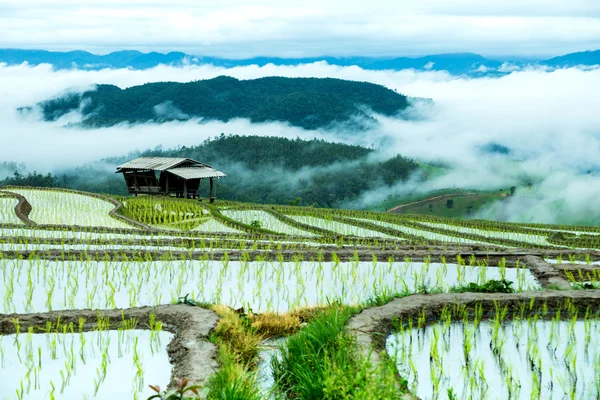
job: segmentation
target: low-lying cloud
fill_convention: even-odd
[[[320,63],[295,66],[254,66],[225,69],[207,65],[176,68],[164,66],[138,71],[125,69],[92,71],[70,70],[53,71],[50,66],[0,66],[0,118],[3,122],[0,152],[0,161],[24,162],[39,171],[56,170],[109,156],[116,156],[161,145],[165,148],[198,144],[207,138],[226,133],[324,139],[375,147],[390,155],[398,153],[420,161],[441,163],[452,167],[450,173],[423,183],[418,181],[369,193],[348,206],[365,207],[388,195],[450,187],[481,189],[505,188],[513,184],[533,183],[533,189],[518,191],[516,196],[488,211],[485,217],[546,222],[576,221],[580,223],[600,215],[597,199],[600,195],[600,113],[600,98],[595,90],[600,84],[600,69],[523,70],[500,78],[469,78],[452,76],[444,72],[390,71],[368,71],[355,67],[341,67]],[[156,81],[188,81],[215,77],[226,74],[243,80],[267,76],[308,77],[330,77],[373,82],[413,97],[426,98],[433,101],[416,101],[404,119],[377,117],[380,123],[368,132],[358,135],[342,128],[314,131],[308,131],[281,123],[252,124],[245,119],[226,122],[174,121],[163,124],[122,125],[93,130],[79,128],[69,123],[79,120],[76,113],[52,123],[42,122],[35,112],[26,115],[16,112],[17,108],[61,95],[67,90],[86,91],[95,83],[108,83],[126,87]],[[177,109],[167,103],[156,109],[158,117],[177,119]],[[510,154],[494,154],[481,150],[491,143],[507,148]]]

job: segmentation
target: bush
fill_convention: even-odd
[[[451,289],[451,292],[458,293],[470,292],[487,293],[514,293],[515,291],[512,287],[513,282],[503,279],[501,280],[490,280],[480,285],[476,283],[472,282],[465,286],[456,287]]]

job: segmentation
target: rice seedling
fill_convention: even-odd
[[[97,198],[80,194],[68,192],[51,190],[42,190],[11,188],[10,191],[24,196],[32,206],[32,211],[29,218],[39,224],[92,226],[96,227],[101,226],[121,228],[131,228],[130,226],[116,219],[109,216],[109,212],[115,207],[112,204]]]
[[[498,267],[476,266],[455,266],[451,264],[407,262],[308,262],[297,259],[293,262],[208,260],[186,260],[150,261],[136,257],[129,261],[97,261],[93,259],[73,261],[50,261],[35,258],[18,262],[4,259],[0,260],[0,277],[5,283],[6,293],[3,298],[3,312],[41,311],[85,308],[104,309],[156,305],[166,301],[176,302],[178,298],[190,294],[196,299],[237,307],[247,307],[260,312],[271,311],[284,312],[297,307],[322,305],[331,299],[338,299],[345,304],[358,304],[378,293],[416,292],[426,287],[431,291],[447,291],[452,287],[474,282],[481,284],[488,280],[501,278],[501,271]],[[527,269],[504,269],[504,276],[515,283],[515,290],[536,289],[537,285]]]
[[[103,330],[76,333],[71,331],[64,324],[62,330],[49,333],[33,333],[32,327],[27,334],[0,336],[0,347],[5,355],[0,370],[3,380],[2,397],[14,392],[18,398],[41,399],[50,397],[63,398],[136,398],[148,396],[153,392],[144,384],[151,382],[168,382],[170,374],[170,366],[165,346],[171,339],[173,335],[165,332],[155,332],[153,337],[150,331],[122,330]],[[132,370],[132,358],[133,364],[140,365]]]
[[[360,307],[382,306],[393,299],[416,293],[463,292],[509,292],[541,289],[531,273],[507,251],[510,260],[468,254],[508,248],[538,249],[558,262],[590,265],[598,255],[576,249],[592,249],[600,243],[600,229],[477,221],[450,220],[428,216],[395,215],[362,211],[256,205],[228,202],[206,205],[193,200],[162,197],[123,198],[122,215],[151,227],[136,229],[108,215],[115,205],[99,198],[70,192],[17,189],[34,205],[31,217],[42,226],[25,226],[13,217],[15,200],[0,197],[0,313],[42,312],[52,310],[109,309],[177,303],[193,306],[213,304],[223,318],[212,339],[219,346],[221,370],[209,384],[208,398],[261,398],[256,375],[258,344],[263,337],[294,335],[285,343],[274,374],[280,389],[296,395],[342,398],[395,398],[400,386],[386,365],[373,369],[357,352],[356,344],[342,332],[344,321]],[[551,398],[565,392],[577,397],[582,393],[598,394],[597,378],[600,356],[595,354],[597,317],[592,311],[576,314],[570,306],[563,309],[563,316],[533,301],[512,311],[499,305],[491,317],[480,308],[445,307],[436,325],[423,312],[388,340],[388,351],[396,356],[397,370],[422,398],[492,398],[498,393],[504,398]],[[148,379],[155,365],[169,365],[152,359],[164,354],[162,324],[151,315],[149,321],[122,320],[125,330],[111,331],[105,319],[94,320],[96,337],[84,332],[92,321],[48,324],[43,335],[20,327],[18,318],[13,320],[16,335],[0,337],[0,368],[11,369],[16,359],[23,367],[11,381],[9,396],[34,399],[41,392],[45,398],[78,397],[139,398],[151,395],[147,383],[165,385],[169,372]],[[565,275],[577,289],[597,288],[600,272],[590,267],[578,272],[572,265],[564,267]],[[333,304],[313,324],[303,311],[285,312]],[[149,325],[148,337],[126,338],[140,323]],[[125,377],[126,394],[111,392]],[[419,252],[419,262],[406,256],[412,248]],[[171,395],[159,389],[155,398],[167,398]],[[550,350],[561,357],[562,364],[551,358]],[[115,364],[125,363],[121,374]],[[247,311],[234,313],[229,307]]]
[[[17,199],[3,195],[0,191],[0,224],[22,224],[22,222],[17,216],[15,212],[15,207],[19,201]]]
[[[544,319],[542,309],[508,319],[508,308],[498,306],[486,321],[481,321],[478,313],[472,314],[466,309],[457,315],[463,315],[460,322],[449,322],[448,314],[423,329],[415,329],[404,324],[387,341],[387,351],[396,361],[399,373],[407,378],[411,389],[420,397],[429,399],[440,398],[450,390],[458,398],[478,398],[482,399],[511,398],[559,399],[566,398],[595,398],[600,395],[595,384],[595,362],[598,358],[598,337],[590,334],[600,327],[598,315],[587,310],[584,317],[579,320],[577,308],[566,303],[563,310],[572,317],[566,319],[561,317],[560,308],[551,319]]]

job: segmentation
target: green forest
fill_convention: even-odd
[[[81,110],[83,117],[82,125],[89,127],[103,127],[123,123],[160,122],[198,118],[209,120],[228,121],[235,118],[246,118],[253,122],[279,121],[307,129],[327,128],[336,123],[343,123],[349,129],[361,129],[376,121],[366,109],[387,116],[395,116],[408,106],[407,97],[383,86],[365,82],[358,82],[328,78],[299,78],[269,77],[251,80],[239,80],[225,75],[216,78],[185,83],[167,82],[149,83],[124,89],[111,85],[97,85],[95,90],[70,94],[38,104],[46,121],[53,121],[74,110]]]
[[[419,167],[415,162],[400,155],[385,157],[374,149],[337,143],[331,143],[320,140],[307,140],[272,137],[223,135],[207,140],[196,146],[165,150],[159,148],[121,157],[106,159],[75,168],[56,172],[52,174],[26,173],[19,170],[0,181],[0,185],[22,185],[48,187],[64,187],[101,193],[126,194],[125,185],[120,174],[114,174],[116,166],[130,159],[141,156],[180,157],[192,158],[210,165],[228,174],[217,184],[217,198],[258,203],[311,205],[323,207],[334,207],[357,198],[361,193],[408,179]],[[201,187],[201,195],[208,196],[208,186],[205,182]]]

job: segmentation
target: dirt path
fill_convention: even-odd
[[[479,195],[479,193],[468,192],[466,193],[458,193],[441,195],[421,200],[409,203],[399,205],[388,210],[387,211],[388,213],[392,213],[396,211],[405,207],[422,204],[427,202],[445,198],[447,199],[459,197],[464,196],[468,196]]]
[[[324,261],[328,262],[338,259],[342,262],[363,261],[372,262],[375,256],[379,262],[387,262],[392,259],[400,263],[407,257],[414,261],[421,261],[428,259],[432,262],[440,262],[443,256],[447,263],[455,263],[458,255],[469,263],[469,258],[474,257],[476,261],[485,261],[491,266],[495,266],[504,258],[508,267],[514,266],[517,261],[522,262],[525,257],[530,256],[554,258],[567,255],[589,255],[595,260],[600,259],[600,251],[588,252],[590,251],[564,249],[554,250],[521,250],[509,251],[468,247],[424,247],[412,246],[396,250],[364,249],[358,250],[352,247],[338,248],[325,247],[318,249],[291,249],[255,250],[251,249],[240,251],[235,249],[231,250],[215,249],[211,251],[177,251],[113,250],[45,250],[1,251],[0,255],[6,259],[27,259],[32,258],[59,261],[66,260],[78,260],[85,259],[119,261],[129,261],[137,259],[174,260],[184,257],[188,260],[220,260],[226,257],[232,261],[252,261],[261,260],[276,261],[280,259],[287,261],[293,261],[297,259],[308,262]]]

